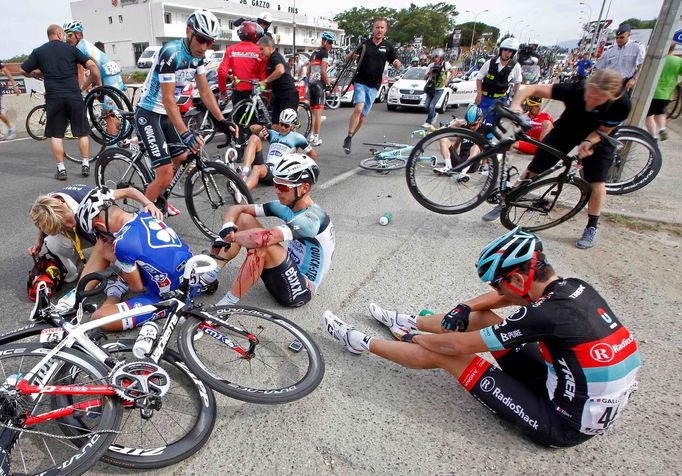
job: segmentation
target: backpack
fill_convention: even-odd
[[[37,258],[34,258],[34,264],[28,274],[27,287],[27,293],[30,300],[35,302],[38,283],[45,282],[48,290],[48,297],[60,290],[63,284],[66,271],[60,260],[55,256],[50,253],[48,253]]]

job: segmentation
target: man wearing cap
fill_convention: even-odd
[[[644,46],[639,43],[634,41],[630,41],[631,25],[624,23],[618,27],[616,34],[616,44],[605,50],[595,65],[595,69],[612,69],[617,71],[623,79],[623,85],[629,93],[636,83],[643,62],[646,54]]]

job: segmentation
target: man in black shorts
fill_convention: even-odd
[[[327,311],[323,315],[325,329],[351,352],[358,354],[370,352],[407,367],[428,369],[442,368],[458,379],[462,386],[486,407],[517,428],[537,443],[552,447],[572,447],[605,432],[620,415],[636,385],[635,378],[641,363],[636,341],[595,289],[582,280],[558,277],[545,255],[541,240],[536,236],[516,228],[488,244],[482,251],[477,262],[478,276],[495,290],[459,304],[447,314],[422,316],[402,314],[370,304],[369,311],[374,318],[389,328],[393,336],[405,342],[395,342],[368,336]],[[492,310],[511,305],[523,306],[504,319]],[[491,352],[500,368],[476,355],[483,352]]]
[[[35,49],[21,65],[22,75],[29,77],[44,77],[47,120],[45,136],[51,138],[51,146],[57,165],[56,180],[68,180],[64,163],[64,150],[63,139],[68,123],[71,127],[71,133],[79,139],[79,149],[83,160],[81,172],[83,176],[89,176],[89,141],[88,136],[90,129],[78,80],[78,65],[86,67],[94,79],[97,86],[102,84],[99,68],[94,62],[74,47],[63,42],[64,34],[62,27],[52,24],[47,29],[48,42]]]
[[[269,86],[272,92],[270,103],[272,114],[273,125],[272,126],[275,130],[279,129],[278,121],[282,111],[286,109],[292,109],[296,112],[298,108],[299,96],[298,91],[295,85],[295,81],[291,73],[291,69],[282,55],[274,49],[275,45],[273,39],[268,36],[264,36],[257,41],[261,54],[266,61],[266,77],[263,81],[267,87]]]
[[[373,23],[372,37],[364,42],[354,51],[348,54],[344,60],[348,61],[353,55],[359,55],[364,45],[365,53],[359,65],[353,85],[354,89],[354,94],[353,98],[354,110],[349,120],[348,135],[344,140],[343,147],[346,154],[351,153],[352,138],[361,127],[369,113],[379,91],[386,62],[390,63],[396,69],[401,68],[401,63],[397,56],[394,46],[384,38],[387,30],[387,18],[376,18]]]
[[[331,81],[327,74],[329,58],[329,52],[332,48],[335,38],[331,32],[325,31],[321,37],[321,47],[311,55],[310,60],[308,73],[310,102],[312,117],[311,132],[307,139],[313,146],[319,146],[322,142],[319,136],[321,127],[322,112],[325,106],[325,90],[331,86]]]
[[[585,83],[572,83],[548,85],[522,85],[512,101],[511,108],[520,113],[522,101],[531,96],[558,100],[564,103],[565,109],[559,118],[555,121],[553,129],[545,137],[542,142],[555,148],[566,154],[577,146],[578,155],[582,160],[584,179],[591,184],[592,191],[588,204],[588,222],[581,238],[575,245],[583,250],[595,246],[599,218],[606,196],[606,183],[608,171],[612,164],[615,151],[611,146],[602,142],[598,132],[608,134],[628,117],[631,105],[629,98],[622,90],[622,81],[618,73],[612,70],[597,70]],[[556,157],[538,149],[521,179],[537,175],[553,166],[557,161]],[[482,218],[486,221],[493,221],[499,217],[501,209],[500,204]]]

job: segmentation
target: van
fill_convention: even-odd
[[[151,67],[154,55],[163,47],[160,46],[148,46],[143,52],[139,58],[137,62],[137,68],[149,68]]]

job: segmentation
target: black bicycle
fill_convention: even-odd
[[[325,93],[325,103],[328,108],[335,109],[339,107],[342,99],[352,84],[356,76],[358,68],[363,60],[366,48],[363,43],[359,54],[352,56],[346,60],[336,75],[336,77],[332,83],[330,90]]]
[[[677,119],[682,113],[682,87],[679,83],[675,88],[672,99],[668,104],[666,108],[666,113],[669,119]]]
[[[192,220],[202,233],[211,239],[215,239],[222,226],[224,213],[227,208],[232,205],[252,203],[252,197],[249,190],[236,172],[222,162],[208,160],[202,148],[199,154],[191,153],[176,171],[172,180],[168,187],[158,199],[163,212],[169,196],[187,170],[183,192],[187,209]],[[139,143],[135,148],[112,147],[103,151],[100,155],[95,168],[95,179],[98,186],[106,186],[112,189],[133,187],[143,192],[154,179],[154,171],[143,144]],[[126,211],[135,212],[139,210],[139,204],[134,201],[122,200],[117,204]]]
[[[568,220],[577,214],[588,202],[591,192],[591,185],[581,178],[573,164],[579,159],[567,155],[526,135],[530,127],[519,115],[498,103],[496,107],[494,134],[498,141],[493,144],[479,133],[463,128],[446,128],[427,135],[415,146],[409,157],[406,170],[408,188],[417,201],[429,210],[443,214],[459,214],[471,210],[485,201],[502,204],[501,223],[509,229],[519,226],[531,232],[550,228]],[[516,140],[524,140],[557,157],[558,163],[547,171],[513,186],[513,182],[519,171],[509,163],[508,152]],[[426,156],[442,157],[446,154],[456,158],[463,143],[469,145],[471,154],[448,173],[435,169],[429,161],[420,160]],[[602,140],[615,147],[621,147],[620,141],[600,133]]]
[[[622,125],[615,128],[609,135],[622,143],[623,147],[616,151],[607,177],[606,188],[608,194],[615,195],[627,194],[641,189],[653,181],[659,173],[662,166],[662,154],[654,137],[647,131],[636,126]]]

